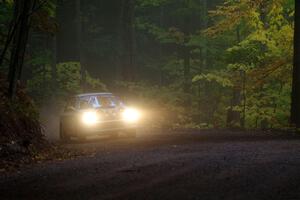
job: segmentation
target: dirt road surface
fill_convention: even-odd
[[[293,200],[300,199],[300,138],[293,136],[278,136],[256,133],[240,133],[207,131],[205,132],[184,132],[153,134],[149,133],[134,139],[122,137],[116,140],[104,139],[92,139],[83,143],[75,142],[65,145],[71,149],[82,150],[90,152],[87,156],[80,157],[72,160],[56,161],[26,167],[19,172],[8,175],[0,175],[0,199],[146,199],[199,199],[203,200],[224,199],[232,200],[239,199]]]

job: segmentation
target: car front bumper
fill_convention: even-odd
[[[79,130],[80,133],[89,135],[98,134],[108,133],[110,132],[126,130],[134,129],[138,127],[137,123],[131,123],[121,120],[111,120],[109,121],[104,121],[98,122],[94,124],[89,125],[83,124],[80,125]]]

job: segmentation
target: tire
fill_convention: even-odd
[[[70,140],[70,135],[69,137],[62,123],[60,123],[60,140],[64,141],[65,142],[71,141]]]

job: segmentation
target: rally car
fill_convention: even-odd
[[[60,118],[60,138],[63,140],[68,140],[74,137],[76,137],[80,139],[84,139],[88,136],[93,135],[102,135],[106,134],[116,138],[121,131],[131,137],[136,137],[136,130],[140,115],[139,111],[133,108],[128,107],[116,96],[111,93],[87,93],[73,96],[67,101],[66,105],[62,114]]]

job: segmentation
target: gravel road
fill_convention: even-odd
[[[56,161],[34,165],[21,170],[21,172],[8,175],[0,175],[0,199],[146,199],[226,199],[230,200],[241,199],[249,199],[293,200],[300,199],[300,138],[293,136],[276,136],[259,133],[241,133],[221,131],[207,131],[203,132],[184,132],[153,134],[148,133],[135,139],[121,138],[115,140],[105,139],[93,139],[84,143],[76,142],[66,145],[69,149],[83,150],[89,152],[89,156],[81,157],[72,160]]]

